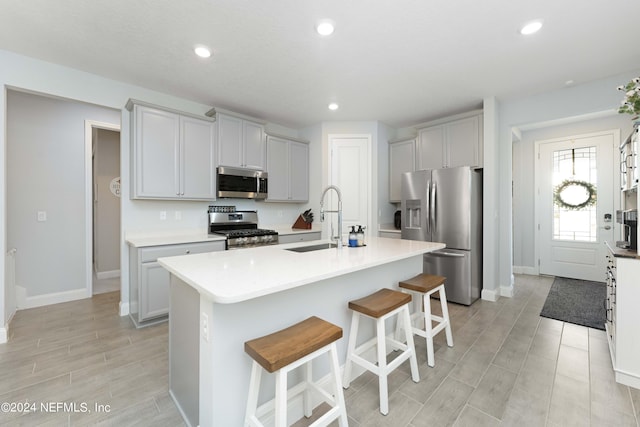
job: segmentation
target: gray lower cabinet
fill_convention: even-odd
[[[157,262],[157,258],[193,254],[225,250],[225,241],[215,241],[213,242],[202,242],[183,244],[154,246],[137,248],[132,247],[129,252],[130,264],[130,316],[137,328],[166,320],[169,312],[169,303],[170,297],[169,292],[170,274]]]

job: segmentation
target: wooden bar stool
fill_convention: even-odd
[[[413,334],[426,338],[428,365],[433,368],[435,364],[434,357],[434,352],[433,337],[438,333],[444,329],[446,334],[447,345],[452,348],[453,342],[446,297],[445,284],[446,278],[441,276],[426,274],[420,274],[412,278],[398,283],[401,290],[412,295],[415,309],[411,316]],[[442,317],[431,314],[430,296],[438,291],[442,310]],[[417,324],[424,323],[424,328],[414,326]],[[431,321],[438,323],[434,328]]]
[[[345,402],[341,382],[336,342],[344,334],[340,327],[316,317],[311,317],[292,326],[269,335],[245,342],[245,352],[253,358],[252,370],[245,419],[245,426],[265,426],[258,418],[275,408],[275,427],[287,426],[287,401],[299,394],[303,394],[304,415],[309,418],[312,414],[311,390],[315,392],[333,407],[310,426],[325,426],[337,418],[341,427],[348,427]],[[313,381],[312,370],[312,359],[329,352],[334,395],[330,394]],[[276,374],[275,400],[258,407],[258,398],[260,387],[262,368],[268,372]],[[287,376],[289,372],[305,364],[303,371],[304,380],[290,389],[287,388]]]
[[[411,295],[385,288],[363,298],[349,302],[348,306],[352,311],[352,320],[347,355],[344,372],[344,387],[348,389],[351,379],[352,363],[355,363],[370,371],[379,377],[379,389],[380,411],[383,415],[388,415],[388,374],[409,358],[411,367],[412,381],[419,382],[419,375],[417,361],[411,329],[411,323],[408,305],[411,301]],[[360,316],[366,316],[376,321],[376,337],[356,347]],[[397,322],[404,322],[406,334],[406,344],[386,335],[385,330],[385,320],[395,315],[399,315]],[[375,346],[377,347],[377,364],[370,362],[360,355]],[[387,344],[391,349],[403,351],[393,360],[387,364]]]

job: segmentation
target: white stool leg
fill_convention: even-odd
[[[388,407],[388,386],[386,352],[386,341],[384,319],[380,318],[376,320],[377,336],[377,357],[379,372],[379,389],[380,411],[383,415],[387,415],[389,410]],[[409,331],[408,336],[411,335],[411,331]]]
[[[262,367],[255,361],[253,361],[250,381],[248,398],[246,410],[245,415],[245,420],[244,425],[247,427],[254,425],[251,420],[256,416],[257,405],[261,379]]]
[[[430,293],[425,293],[423,297],[425,325],[425,330],[427,349],[427,359],[429,367],[434,367],[435,363],[434,360],[434,347],[433,342],[432,321],[431,314],[430,297]]]
[[[336,403],[340,408],[339,423],[340,427],[348,427],[348,420],[346,410],[346,405],[340,377],[340,367],[337,354],[337,346],[335,342],[332,342],[329,354],[330,355],[331,367],[334,385],[334,396]]]
[[[440,289],[440,300],[441,304],[443,321],[447,323],[445,329],[447,344],[449,347],[453,347],[453,343],[451,327],[449,316],[445,288],[443,284]]]
[[[311,389],[310,385],[313,381],[312,366],[312,361],[310,361],[305,364],[304,371],[305,390],[303,393],[303,400],[304,414],[306,418],[311,417],[313,411],[311,397]]]
[[[417,359],[414,342],[413,335],[413,331],[411,325],[411,316],[409,312],[409,307],[407,304],[399,314],[399,317],[402,317],[405,325],[406,336],[406,340],[408,349],[411,353],[410,358],[410,362],[412,379],[415,383],[419,382],[419,375]],[[401,318],[398,318],[398,322],[400,322]]]
[[[348,345],[344,371],[343,378],[343,386],[345,389],[350,386],[352,365],[351,357],[354,353],[356,345],[358,329],[359,319],[360,317],[358,313],[354,311],[352,314],[352,318]]]
[[[287,420],[286,422],[287,415],[287,370],[283,368],[276,372],[275,406],[275,427],[287,427]]]

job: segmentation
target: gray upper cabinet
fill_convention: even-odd
[[[482,113],[471,116],[423,128],[419,130],[417,145],[417,169],[433,169],[463,166],[482,167],[483,161],[482,155],[483,147],[482,124]]]
[[[444,125],[439,125],[420,130],[417,142],[417,170],[430,169],[438,169],[446,166],[446,156],[445,152],[446,146],[445,132],[446,132]]]
[[[132,181],[131,197],[135,199],[215,200],[215,151],[213,122],[209,119],[202,119],[183,114],[130,101],[126,107],[132,111],[132,128],[131,149]]]
[[[401,177],[403,173],[415,171],[415,153],[416,149],[415,144],[416,138],[412,138],[393,141],[389,141],[389,202],[401,202]]]
[[[265,170],[265,138],[264,127],[262,124],[241,118],[221,113],[216,113],[217,123],[218,165],[248,168],[261,170]]]
[[[268,135],[267,140],[267,169],[269,180],[268,196],[267,201],[276,202],[307,202],[309,194],[309,150],[308,143],[283,137]]]

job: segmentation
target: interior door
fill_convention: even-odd
[[[615,144],[615,133],[611,131],[595,134],[583,135],[562,139],[537,142],[538,156],[536,171],[536,180],[538,188],[537,204],[539,255],[539,272],[543,274],[595,281],[604,281],[606,248],[603,241],[614,241],[614,177],[613,156]]]
[[[371,190],[370,167],[370,153],[371,137],[367,135],[329,135],[329,141],[331,158],[330,167],[330,184],[335,185],[341,190],[343,215],[343,241],[348,240],[348,234],[352,226],[361,225],[366,226],[365,234],[369,234],[371,227],[371,217],[369,203]],[[337,210],[337,199],[332,191],[328,195],[330,204],[325,204],[326,209]],[[325,222],[331,221],[331,224],[336,224],[335,214],[334,217],[326,217]],[[336,228],[333,235],[338,232]]]

